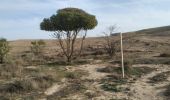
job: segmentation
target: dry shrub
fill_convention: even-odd
[[[0,89],[1,93],[25,93],[36,91],[45,89],[52,85],[52,84],[54,80],[49,76],[40,75],[38,76],[26,79],[18,79],[11,82],[3,83],[5,84],[0,85]]]
[[[170,83],[166,88],[165,93],[164,91],[164,95],[168,97],[170,100]]]
[[[65,77],[71,79],[79,79],[83,76],[85,76],[89,75],[89,73],[83,70],[77,70],[73,72],[69,72],[65,73]]]
[[[47,100],[61,100],[62,98],[66,98],[67,96],[75,94],[84,92],[86,89],[86,88],[83,84],[81,80],[75,80],[77,81],[72,81],[72,83],[68,85],[59,91],[50,96],[47,97]]]
[[[0,86],[0,89],[1,93],[16,93],[27,92],[31,91],[35,88],[33,84],[34,83],[30,81],[32,80],[14,80],[16,81],[9,82],[4,84]]]
[[[98,96],[98,95],[95,91],[91,91],[89,90],[85,92],[85,96],[89,97],[87,98],[90,99],[91,99]]]
[[[115,71],[115,67],[113,66],[107,66],[107,67],[96,70],[100,72],[111,73]]]
[[[3,78],[7,79],[15,77],[20,77],[21,75],[21,71],[23,67],[14,63],[7,63],[9,64],[4,64],[0,66],[0,77]]]
[[[168,53],[162,53],[158,56],[161,57],[170,57],[170,54]]]
[[[32,78],[32,80],[36,82],[38,84],[38,88],[43,89],[45,89],[51,86],[53,83],[54,82],[56,81],[53,76],[49,75],[37,75],[37,76]]]
[[[170,75],[170,71],[165,72],[161,73],[160,73],[152,77],[151,77],[149,82],[152,83],[157,83],[162,82],[167,80],[167,79]]]

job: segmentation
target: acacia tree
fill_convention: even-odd
[[[0,41],[0,63],[4,63],[4,59],[8,53],[10,48],[7,40],[3,38],[1,38]]]
[[[41,22],[40,26],[41,30],[50,31],[54,32],[55,39],[56,38],[57,38],[59,42],[59,44],[63,52],[63,53],[67,59],[67,62],[70,63],[71,63],[72,57],[74,52],[76,39],[77,38],[79,33],[82,32],[83,32],[83,36],[80,47],[80,54],[83,44],[85,38],[87,33],[87,30],[93,29],[97,24],[97,21],[95,16],[88,13],[80,9],[76,8],[65,8],[57,11],[57,14],[52,15],[50,18],[46,18]]]

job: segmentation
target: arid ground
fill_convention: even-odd
[[[72,64],[68,65],[64,62],[65,59],[58,44],[56,40],[44,40],[46,44],[45,48],[41,57],[33,57],[30,51],[30,42],[34,40],[22,40],[10,41],[11,50],[8,57],[8,63],[2,64],[0,66],[0,100],[170,100],[170,32],[170,27],[159,27],[161,28],[156,28],[127,33],[123,34],[123,38],[125,67],[125,78],[122,78],[121,67],[121,60],[120,49],[117,49],[116,53],[113,58],[110,58],[103,47],[105,41],[103,37],[88,38],[85,40],[85,44],[82,53],[81,57],[75,57]],[[118,41],[120,38],[119,34],[115,34],[112,38]],[[116,47],[119,48],[119,41]]]

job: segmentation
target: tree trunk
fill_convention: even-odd
[[[71,64],[71,57],[67,57],[67,63],[70,64]]]

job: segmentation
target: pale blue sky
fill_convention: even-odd
[[[126,32],[129,31],[133,31],[142,29],[146,28],[162,26],[170,25],[170,0],[0,0],[0,37],[2,37],[6,38],[10,40],[23,39],[45,39],[52,38],[50,32],[45,32],[40,30],[39,25],[43,18],[49,17],[53,14],[59,9],[67,7],[75,7],[80,8],[92,14],[96,15],[98,21],[98,25],[95,29],[88,32],[88,36],[101,36],[103,31],[105,31],[106,27],[116,24],[119,28],[118,31]]]

